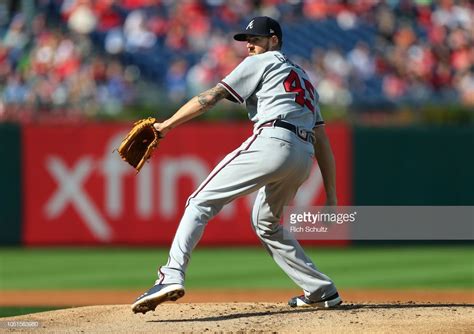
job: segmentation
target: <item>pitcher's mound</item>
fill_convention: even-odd
[[[338,308],[329,310],[307,309],[293,309],[282,303],[201,303],[185,304],[166,303],[158,306],[156,310],[145,315],[132,313],[130,305],[113,305],[80,307],[0,319],[3,329],[6,325],[11,332],[58,333],[198,333],[210,332],[237,333],[257,332],[290,333],[401,333],[430,333],[434,332],[457,333],[470,332],[474,326],[474,305],[462,304],[357,304],[345,303]],[[39,326],[34,329],[25,326]]]

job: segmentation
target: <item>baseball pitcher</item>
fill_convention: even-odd
[[[246,42],[249,55],[226,77],[214,87],[193,98],[178,110],[172,117],[161,123],[155,123],[154,127],[162,137],[177,126],[202,114],[224,99],[247,105],[249,119],[254,123],[253,135],[222,160],[189,198],[171,247],[167,263],[159,269],[158,276],[154,286],[137,298],[132,307],[134,313],[144,313],[153,310],[162,302],[176,300],[185,294],[185,273],[193,250],[199,241],[208,222],[229,202],[253,192],[258,192],[251,216],[251,221],[256,234],[278,265],[305,292],[300,296],[291,298],[288,303],[292,307],[312,306],[328,308],[339,305],[342,301],[334,284],[329,277],[319,271],[297,241],[284,236],[283,227],[279,224],[283,209],[293,198],[301,184],[308,178],[315,155],[323,177],[328,205],[336,205],[335,164],[318,105],[318,95],[304,70],[292,62],[281,52],[282,40],[282,31],[278,22],[268,17],[256,17],[248,23],[245,30],[235,35],[234,40]]]

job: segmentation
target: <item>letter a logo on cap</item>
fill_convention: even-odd
[[[253,20],[247,25],[246,30],[252,29],[253,28],[254,20]]]

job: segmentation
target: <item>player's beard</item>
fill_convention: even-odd
[[[249,56],[251,56],[264,53],[268,51],[272,51],[270,50],[271,46],[270,41],[268,38],[266,45],[262,47],[259,47],[260,51],[260,52],[257,53],[257,50],[255,46],[254,46],[252,50],[248,50]]]
[[[270,39],[267,39],[267,43],[266,44],[264,53],[265,52],[270,51],[271,44],[270,43]]]

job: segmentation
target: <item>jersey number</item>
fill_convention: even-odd
[[[314,100],[314,88],[312,84],[307,80],[303,78],[304,89],[301,84],[301,80],[297,73],[292,69],[288,76],[283,83],[286,92],[291,92],[296,93],[295,98],[295,102],[301,106],[305,106],[309,109],[314,113],[314,106],[312,101]],[[311,98],[306,100],[306,90]]]

